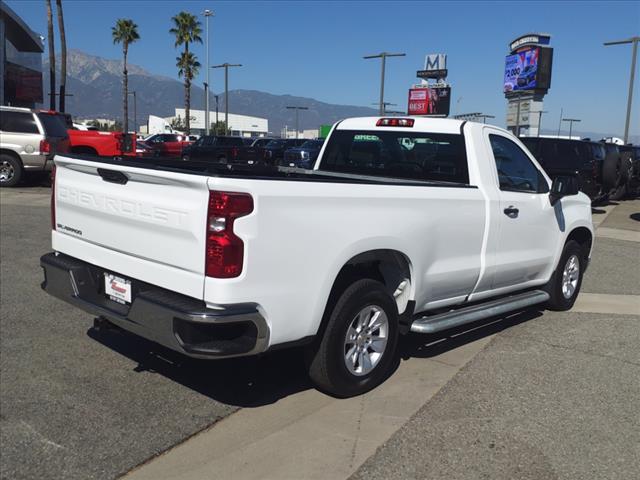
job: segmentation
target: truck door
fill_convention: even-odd
[[[549,199],[549,186],[545,177],[529,156],[517,143],[499,131],[487,129],[485,130],[495,164],[495,171],[499,192],[499,227],[498,242],[495,258],[496,263],[493,290],[510,287],[523,287],[527,284],[535,285],[548,276],[559,239],[559,221]]]

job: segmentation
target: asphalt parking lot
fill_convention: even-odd
[[[46,295],[39,287],[43,277],[38,258],[50,249],[49,188],[34,186],[30,188],[2,191],[0,207],[0,267],[1,329],[0,342],[1,466],[0,477],[10,479],[34,478],[109,479],[121,474],[244,406],[267,404],[293,392],[310,388],[295,350],[270,356],[264,361],[249,359],[214,363],[187,359],[136,337],[122,333],[96,333],[90,316]]]
[[[469,359],[450,371],[433,393],[416,399],[416,415],[405,419],[395,412],[396,422],[387,427],[389,440],[355,473],[355,478],[631,478],[640,468],[637,453],[640,428],[637,405],[640,394],[640,316],[581,312],[524,315],[480,335],[464,337],[451,347],[425,349],[418,344],[404,348],[407,356],[417,359],[404,368],[405,382],[393,392],[393,383],[356,402],[330,400],[310,389],[298,351],[283,351],[263,358],[215,362],[189,360],[131,335],[115,332],[95,332],[87,315],[44,294],[39,287],[42,277],[38,257],[49,250],[49,188],[36,186],[0,192],[0,371],[1,478],[111,479],[117,477],[183,441],[179,456],[188,457],[192,442],[203,441],[205,457],[212,450],[206,435],[233,430],[238,408],[265,418],[276,404],[286,406],[289,398],[300,398],[309,405],[332,406],[336,412],[382,403],[387,407],[405,394],[429,365],[448,365],[447,350],[456,347],[467,348]],[[640,243],[627,238],[640,230],[640,201],[623,202],[608,214],[601,226],[592,263],[583,285],[583,293],[640,296]],[[165,468],[176,448],[136,471],[144,479],[146,468]],[[301,473],[304,466],[299,457],[282,451],[283,458],[273,458],[274,469],[288,460]],[[346,478],[378,447],[372,443],[364,456],[344,470]],[[328,430],[326,419],[316,418],[314,436],[321,436]],[[299,478],[328,478],[325,465],[315,476],[300,474]],[[259,448],[281,445],[268,436]],[[316,449],[328,466],[331,451]],[[198,478],[198,474],[174,474],[168,478]],[[287,410],[283,424],[293,422],[293,410]],[[289,437],[287,446],[296,449],[297,437]],[[244,439],[228,437],[228,442],[242,444]],[[161,478],[152,469],[146,478]],[[247,436],[258,427],[250,423]]]

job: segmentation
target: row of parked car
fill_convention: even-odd
[[[608,200],[619,200],[627,196],[634,196],[640,194],[640,146],[626,145],[620,145],[599,141],[538,137],[524,137],[520,139],[535,157],[550,177],[566,174],[577,174],[580,182],[580,189],[589,196],[594,204],[601,203]]]
[[[312,169],[323,145],[323,140],[261,138],[247,138],[228,136],[205,136],[199,137],[170,133],[155,134],[136,142],[135,136],[126,136],[119,132],[84,131],[74,127],[69,115],[45,110],[39,111],[13,107],[1,107],[0,126],[0,186],[9,187],[18,184],[25,173],[50,170],[55,153],[71,153],[88,154],[106,157],[179,158],[185,161],[215,162],[232,164],[259,165]],[[566,174],[578,174],[581,189],[590,197],[594,204],[640,194],[640,147],[600,141],[539,137],[522,137],[522,141],[551,177]]]

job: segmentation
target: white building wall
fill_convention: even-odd
[[[243,136],[264,136],[268,134],[268,119],[256,117],[229,113],[229,127],[232,132]],[[191,129],[205,130],[205,111],[191,109],[190,112],[191,121],[190,125]],[[175,117],[185,118],[185,112],[184,108],[175,108]],[[215,124],[216,120],[216,111],[211,111],[209,117],[211,124]],[[224,112],[218,112],[218,121],[224,122],[225,118]]]

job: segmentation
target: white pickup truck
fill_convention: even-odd
[[[113,324],[189,356],[212,359],[255,354],[293,345],[305,345],[310,376],[318,388],[337,396],[357,395],[379,385],[391,371],[399,335],[409,332],[432,333],[543,303],[550,309],[571,309],[592,251],[593,231],[589,198],[578,191],[577,179],[567,176],[550,180],[521,142],[507,131],[488,125],[446,119],[373,117],[349,119],[336,123],[323,147],[314,170],[154,160],[119,161],[57,155],[52,194],[52,252],[41,257],[45,291]]]

